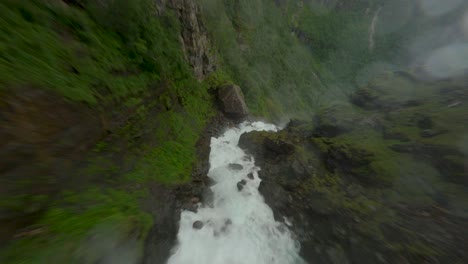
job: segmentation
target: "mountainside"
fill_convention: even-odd
[[[207,122],[215,115],[213,96],[207,91],[221,81],[205,77],[214,69],[208,54],[209,46],[202,24],[194,16],[199,14],[196,6],[190,1],[161,2],[156,5],[151,1],[39,1],[5,1],[1,2],[0,91],[0,129],[1,181],[0,238],[2,250],[0,257],[2,263],[93,262],[109,258],[126,263],[138,261],[142,257],[144,242],[158,214],[157,205],[174,196],[173,185],[190,182],[192,169],[198,157],[196,143]],[[104,243],[104,248],[97,246]]]
[[[199,202],[210,206],[211,182],[207,176],[210,139],[243,120],[264,120],[286,126],[280,133],[252,132],[241,136],[240,146],[254,154],[262,181],[260,191],[280,222],[286,217],[294,224],[291,228],[302,245],[301,255],[312,263],[466,263],[468,156],[467,140],[468,4],[461,0],[437,1],[376,0],[274,0],[32,0],[28,1],[4,0],[0,3],[0,263],[165,263],[175,245],[181,209],[194,211]]]
[[[301,243],[301,254],[310,263],[465,263],[468,257],[465,248],[468,231],[467,219],[468,211],[466,156],[467,147],[466,134],[467,90],[455,85],[467,80],[454,80],[436,83],[423,83],[409,79],[405,76],[389,75],[380,78],[371,86],[358,90],[352,97],[352,103],[330,105],[318,113],[313,121],[292,120],[281,132],[252,132],[242,135],[238,144],[254,155],[256,162],[262,169],[259,174],[262,179],[259,189],[268,204],[274,211],[277,221],[288,221]],[[412,99],[402,100],[410,85],[426,92],[432,90],[432,96],[419,96],[417,100]],[[388,93],[389,87],[397,83],[403,86],[398,96]],[[449,102],[461,102],[456,107]]]

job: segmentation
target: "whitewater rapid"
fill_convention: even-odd
[[[260,122],[249,123],[245,122],[234,128],[228,129],[220,138],[211,138],[210,167],[208,176],[214,180],[215,184],[211,188],[214,194],[213,207],[205,207],[201,205],[196,213],[189,211],[182,211],[178,236],[178,245],[173,249],[172,254],[168,261],[169,264],[261,264],[266,263],[273,264],[304,263],[299,254],[299,243],[293,239],[291,234],[286,225],[275,221],[272,210],[267,206],[258,190],[260,182],[258,175],[260,168],[255,166],[253,157],[247,155],[237,146],[241,134],[255,130],[276,131],[278,127]],[[242,179],[246,182],[240,192],[237,185]],[[196,220],[198,225],[204,224],[200,230],[193,227]],[[242,169],[237,165],[231,164],[240,164]]]

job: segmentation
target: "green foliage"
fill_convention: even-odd
[[[287,114],[304,114],[314,108],[321,88],[318,78],[314,73],[315,60],[310,52],[295,37],[291,36],[287,18],[273,2],[260,0],[250,1],[224,1],[202,0],[201,4],[203,8],[203,14],[212,38],[220,56],[220,63],[223,68],[243,90],[250,109],[253,114],[269,119],[274,119]]]
[[[366,8],[372,6],[371,10],[376,10],[381,1],[354,1],[341,8],[330,9],[313,1],[299,5],[294,2],[277,5],[271,1],[261,0],[220,1],[204,0],[201,2],[204,17],[220,56],[223,68],[243,90],[252,113],[268,119],[281,119],[286,115],[306,118],[321,105],[344,98],[353,91],[356,80],[366,67],[376,61],[393,61],[399,50],[399,36],[395,33],[383,35],[376,34],[374,50],[369,50],[369,26],[372,19],[371,15],[362,15]]]
[[[57,92],[70,100],[96,104],[108,101],[121,100],[146,92],[150,84],[163,78],[183,79],[190,76],[189,65],[184,61],[178,38],[178,22],[169,14],[165,17],[156,17],[151,10],[152,1],[99,1],[86,5],[91,15],[72,6],[68,6],[58,1],[44,4],[39,1],[17,1],[7,0],[0,4],[1,17],[0,22],[0,81],[1,89],[15,89],[25,86],[32,86]],[[125,16],[118,17],[112,12],[116,10],[125,10]],[[99,18],[97,22],[91,18]]]
[[[209,75],[206,79],[205,81],[208,86],[209,89],[213,89],[225,84],[232,84],[232,79],[229,74],[224,71],[220,70],[217,70]]]
[[[126,176],[128,180],[140,182],[156,181],[171,184],[190,181],[190,173],[196,157],[196,149],[195,145],[206,121],[212,115],[210,106],[206,102],[195,99],[197,97],[189,97],[192,99],[187,101],[187,112],[184,114],[177,114],[170,111],[165,113],[161,113],[155,120],[160,126],[155,135],[155,141],[161,142],[156,146],[146,146],[144,153],[134,170]]]
[[[106,112],[112,107],[113,112],[126,111],[133,115],[123,127],[114,132],[119,140],[105,140],[96,144],[87,167],[74,176],[73,180],[80,183],[72,191],[61,194],[54,204],[43,201],[49,197],[39,196],[3,197],[1,206],[19,208],[34,204],[48,205],[42,216],[30,228],[41,231],[37,234],[29,233],[12,241],[0,254],[0,263],[95,263],[117,245],[131,241],[136,242],[131,247],[137,260],[141,254],[143,243],[151,225],[151,217],[140,208],[141,200],[147,197],[140,183],[159,182],[170,184],[188,181],[196,155],[195,144],[206,122],[213,114],[212,99],[208,93],[208,88],[212,84],[228,78],[221,74],[210,83],[198,83],[192,76],[190,67],[184,58],[179,39],[180,26],[178,20],[169,10],[160,16],[155,15],[154,1],[145,0],[131,1],[120,0],[110,1],[80,1],[84,8],[68,5],[62,1],[20,1],[8,0],[0,2],[0,87],[2,94],[24,86],[51,91],[71,101],[83,103]],[[151,128],[154,134],[148,136],[144,146],[136,139],[143,133],[142,128]],[[125,154],[122,161],[112,159],[124,147]],[[137,163],[133,166],[123,168],[130,163]],[[145,126],[146,122],[157,126]]]
[[[4,250],[0,256],[1,263],[82,263],[83,252],[79,252],[91,242],[93,237],[103,233],[105,228],[109,230],[107,239],[98,243],[108,243],[110,247],[114,243],[118,243],[124,239],[137,238],[137,243],[134,250],[141,254],[141,246],[152,223],[151,217],[139,208],[138,200],[144,197],[144,193],[134,191],[131,195],[126,191],[114,189],[99,189],[95,188],[79,193],[66,192],[62,194],[62,199],[43,215],[35,225],[33,230],[39,230],[37,234],[22,237],[17,239]],[[85,263],[92,263],[91,259]]]

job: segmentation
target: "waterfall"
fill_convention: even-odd
[[[234,128],[228,129],[220,138],[211,138],[210,167],[208,176],[214,180],[215,184],[211,188],[214,194],[213,207],[201,206],[196,213],[189,211],[182,211],[178,236],[178,245],[174,248],[168,264],[258,264],[267,263],[271,264],[304,263],[299,254],[299,243],[293,239],[292,235],[285,224],[275,221],[272,210],[267,206],[258,190],[261,181],[258,176],[259,167],[255,166],[254,158],[248,155],[237,146],[241,134],[254,130],[273,131],[278,130],[274,125],[258,122],[249,123],[245,122]]]

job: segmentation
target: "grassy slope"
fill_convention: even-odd
[[[286,114],[297,114],[309,111],[315,103],[319,89],[308,89],[311,87],[320,88],[320,82],[313,72],[315,60],[311,54],[297,39],[290,34],[287,17],[270,1],[257,0],[253,1],[219,1],[205,0],[201,2],[205,20],[220,55],[222,67],[241,85],[246,96],[247,102],[252,112],[256,115],[268,118],[278,119]]]
[[[358,6],[341,10],[332,10],[317,4],[313,1],[305,1],[304,6],[292,1],[276,5],[273,1],[257,0],[226,1],[202,0],[201,4],[205,20],[220,55],[223,68],[241,85],[246,95],[248,105],[254,114],[267,118],[277,120],[290,116],[306,118],[321,105],[327,104],[331,101],[342,100],[353,91],[356,74],[363,74],[362,68],[373,61],[386,60],[392,57],[398,50],[394,46],[399,36],[393,35],[377,36],[376,41],[376,49],[370,53],[368,49],[368,27],[373,15],[363,15],[363,8]]]
[[[85,9],[67,5],[60,1],[20,1],[8,0],[0,2],[0,88],[3,93],[26,86],[49,90],[60,95],[67,100],[80,103],[99,112],[115,105],[135,108],[135,113],[128,124],[115,133],[116,140],[104,141],[98,144],[83,170],[76,173],[74,177],[87,179],[80,187],[64,191],[59,197],[28,231],[12,241],[8,247],[0,253],[1,263],[86,263],[95,261],[115,244],[132,241],[128,254],[136,258],[141,254],[141,247],[152,222],[151,217],[140,208],[140,201],[146,197],[146,186],[153,181],[170,184],[188,181],[195,156],[195,144],[200,133],[212,111],[206,83],[199,83],[192,77],[189,66],[184,60],[178,37],[179,27],[178,20],[170,14],[156,18],[150,10],[150,1],[114,1],[112,5],[104,8],[92,2],[85,3]],[[121,151],[116,143],[123,141],[130,146],[130,151],[124,153],[124,162],[131,159],[136,165],[122,173],[122,166],[109,157]],[[133,140],[147,121],[160,126],[151,133],[149,142],[139,143]],[[95,243],[110,244],[94,252],[90,239],[100,234],[109,234],[111,241],[99,241]],[[144,103],[144,99],[154,94],[154,87],[163,85],[167,88],[148,103]],[[165,111],[155,115],[152,109],[164,105]],[[4,206],[15,203],[14,197],[6,197]],[[118,10],[126,10],[125,14],[115,15]],[[92,182],[87,188],[87,181]]]

